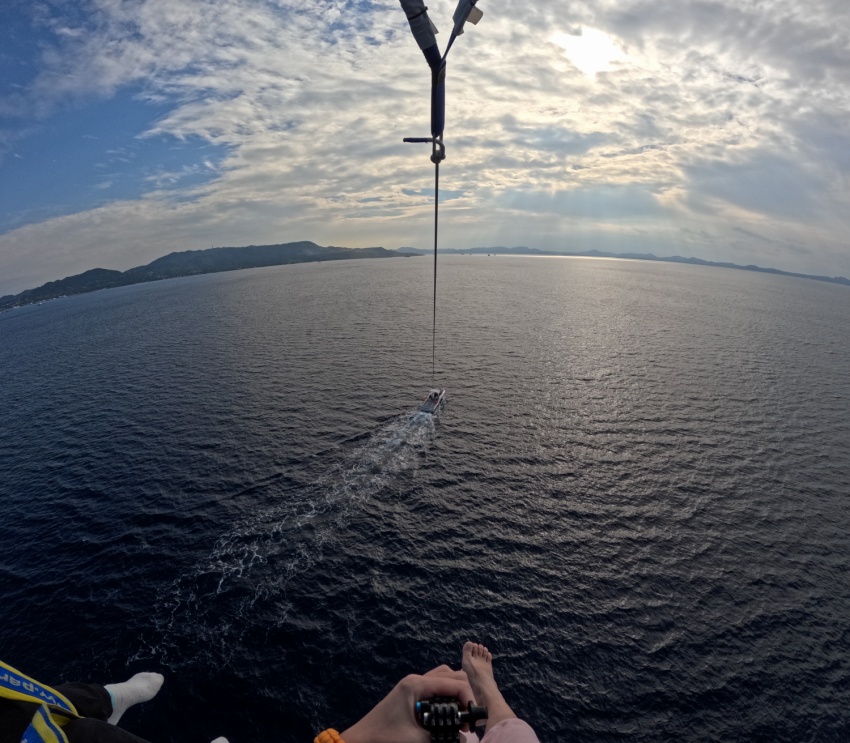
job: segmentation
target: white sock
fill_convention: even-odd
[[[111,724],[116,725],[126,710],[136,704],[148,701],[154,698],[164,682],[164,678],[161,674],[143,672],[135,675],[126,682],[115,684],[109,684],[105,686],[111,697],[113,705],[113,712],[107,721]]]

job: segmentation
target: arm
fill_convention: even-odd
[[[464,708],[470,703],[475,701],[465,673],[461,671],[452,671],[446,667],[440,667],[422,676],[410,675],[401,680],[388,695],[363,718],[340,735],[345,743],[430,743],[430,734],[416,722],[414,712],[415,702],[437,696],[455,698]]]

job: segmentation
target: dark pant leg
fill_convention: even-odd
[[[105,722],[113,712],[112,701],[108,691],[100,684],[75,683],[63,684],[54,688],[65,696],[74,706],[81,717],[98,719]]]
[[[143,739],[123,729],[100,720],[89,718],[83,718],[73,721],[64,727],[63,730],[68,739],[69,743],[149,743]]]

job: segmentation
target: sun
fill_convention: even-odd
[[[610,35],[593,28],[581,28],[578,34],[554,33],[551,39],[554,43],[563,48],[566,56],[574,66],[587,76],[591,77],[598,73],[610,70],[615,63],[625,58],[623,50]]]

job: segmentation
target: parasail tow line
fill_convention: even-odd
[[[436,317],[437,259],[438,241],[439,193],[439,164],[446,156],[444,143],[446,58],[456,38],[464,32],[464,25],[467,21],[476,25],[483,15],[482,11],[476,7],[477,0],[460,0],[453,15],[454,27],[445,51],[441,55],[435,36],[438,31],[428,16],[424,0],[399,0],[407,17],[411,30],[431,69],[431,136],[426,138],[407,137],[402,140],[407,143],[428,143],[432,144],[431,160],[435,166],[434,258],[434,276],[432,330],[432,375],[435,379]]]

